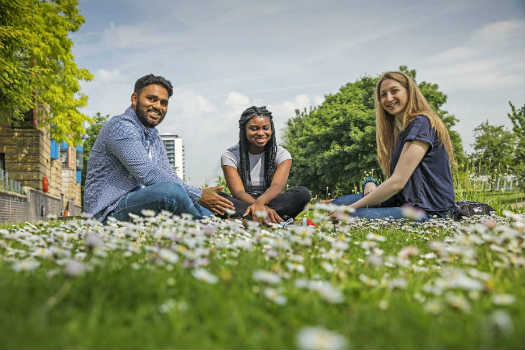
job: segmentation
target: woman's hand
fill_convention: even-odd
[[[256,201],[256,202],[249,206],[243,215],[246,216],[251,214],[252,220],[257,221],[261,218],[260,215],[262,213],[264,221],[268,221],[274,223],[279,223],[283,221],[283,220],[278,214],[275,210],[267,206]]]
[[[367,182],[364,188],[363,195],[365,196],[377,189],[378,186],[373,182]]]

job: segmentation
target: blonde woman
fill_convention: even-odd
[[[369,218],[390,218],[399,219],[405,217],[407,212],[403,207],[416,208],[422,221],[434,216],[443,217],[452,217],[455,199],[450,165],[455,163],[453,149],[448,131],[441,120],[431,108],[415,83],[409,76],[400,72],[386,72],[380,79],[376,88],[376,134],[378,161],[386,179],[380,186],[374,178],[366,178],[362,185],[363,192],[359,194],[352,194],[337,198],[331,203],[339,205],[346,205],[355,209],[354,216]]]

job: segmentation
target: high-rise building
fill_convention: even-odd
[[[176,134],[170,133],[164,133],[159,135],[160,136],[164,144],[169,162],[175,172],[177,176],[184,180],[185,173],[184,158],[184,152],[183,139]]]

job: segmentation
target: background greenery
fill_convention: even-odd
[[[84,22],[84,18],[80,15],[76,0],[45,1],[35,0],[0,0],[0,120],[10,122],[23,119],[25,113],[36,108],[40,110],[38,117],[39,122],[51,125],[52,137],[59,142],[66,141],[71,145],[80,144],[84,129],[84,123],[91,119],[87,116],[78,110],[87,104],[87,96],[80,93],[80,81],[90,81],[93,77],[89,70],[77,67],[72,54],[73,41],[68,37],[69,33],[77,31]]]

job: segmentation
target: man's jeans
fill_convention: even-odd
[[[373,219],[382,219],[384,218],[401,219],[406,217],[403,214],[402,208],[398,207],[371,207],[367,208],[361,208],[355,209],[354,213],[349,215],[362,218]],[[345,195],[337,198],[331,203],[337,205],[348,205],[352,204],[356,202],[364,196],[361,192],[356,194],[351,194]],[[424,221],[427,219],[426,217],[419,221]]]
[[[151,185],[131,192],[122,197],[119,201],[117,206],[113,212],[109,215],[120,221],[130,221],[129,213],[142,216],[142,210],[148,209],[157,212],[164,210],[171,212],[178,215],[185,213],[191,214],[197,219],[213,214],[207,209],[199,204],[192,201],[183,187],[175,182],[167,182]]]

